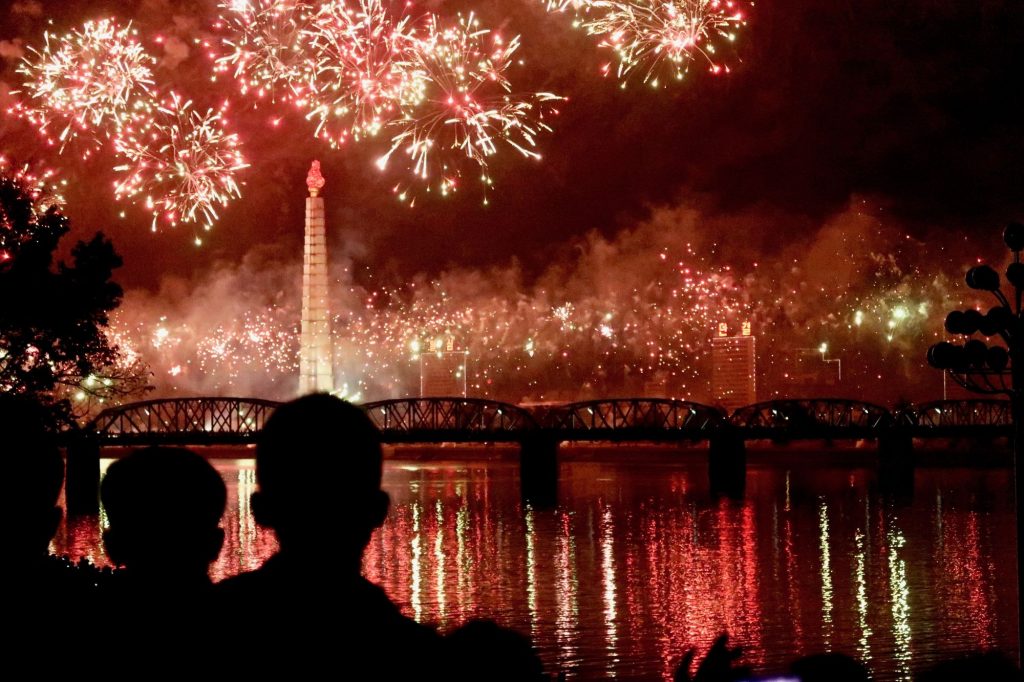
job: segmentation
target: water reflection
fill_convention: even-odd
[[[488,616],[532,635],[552,669],[566,670],[570,679],[668,679],[681,653],[691,646],[706,647],[722,629],[747,648],[750,662],[772,671],[804,652],[839,650],[863,659],[878,680],[902,679],[945,653],[992,647],[1015,653],[1015,534],[1009,471],[919,470],[912,504],[894,502],[879,495],[872,471],[835,468],[752,468],[745,501],[712,500],[706,486],[706,470],[696,465],[577,462],[563,465],[562,505],[556,510],[523,509],[519,497],[516,467],[507,463],[388,463],[384,479],[393,504],[387,523],[371,539],[363,569],[414,617],[446,629],[475,616]],[[257,566],[276,549],[274,537],[254,523],[248,503],[254,482],[251,460],[216,462],[230,487],[225,549],[212,571],[219,578]],[[100,518],[66,522],[55,542],[55,550],[101,562]]]
[[[860,632],[857,647],[857,658],[865,664],[870,670],[871,664],[871,656],[870,639],[872,631],[868,621],[868,587],[866,575],[866,568],[867,560],[865,548],[865,535],[859,528],[855,534],[856,552],[856,566],[854,576],[856,587],[858,625]]]
[[[619,664],[618,647],[616,593],[616,575],[614,553],[614,532],[613,515],[610,508],[606,507],[601,511],[601,522],[598,531],[600,539],[600,544],[605,631],[605,638],[608,662],[606,670],[609,677],[615,677],[617,664]]]
[[[818,518],[819,526],[820,566],[822,609],[822,636],[826,649],[831,649],[832,629],[832,612],[833,608],[832,597],[832,571],[830,559],[830,545],[828,515],[828,506],[825,498],[820,498]]]
[[[891,595],[892,627],[895,638],[895,646],[894,659],[901,678],[909,678],[911,672],[910,665],[912,654],[911,644],[912,632],[910,621],[910,590],[908,582],[906,561],[901,555],[901,550],[906,546],[906,539],[896,526],[896,521],[893,517],[887,537],[889,548],[889,576]]]

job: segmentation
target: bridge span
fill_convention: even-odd
[[[384,399],[362,405],[389,443],[516,443],[541,435],[563,442],[647,442],[708,441],[727,430],[746,440],[766,439],[778,441],[811,440],[876,439],[897,431],[915,438],[1000,436],[1010,434],[1011,414],[1008,401],[983,399],[927,402],[893,411],[869,402],[841,399],[790,399],[767,401],[739,408],[730,415],[715,407],[685,400],[642,398],[601,399],[533,409],[489,399],[454,397]],[[278,402],[249,398],[162,398],[106,408],[82,431],[105,445],[183,444],[188,445],[246,444],[253,442]]]
[[[709,470],[713,486],[743,489],[747,440],[769,440],[781,443],[803,440],[877,440],[882,461],[912,467],[913,438],[995,438],[1011,434],[1011,412],[1008,401],[984,399],[928,402],[893,410],[868,402],[833,398],[772,400],[742,407],[729,414],[713,406],[682,400],[647,398],[608,398],[532,409],[489,399],[457,397],[423,397],[382,400],[361,405],[381,431],[384,443],[519,443],[521,475],[526,496],[548,497],[557,485],[558,470],[557,451],[561,442],[708,442]],[[83,494],[88,508],[95,508],[99,449],[108,446],[181,445],[243,445],[253,443],[278,402],[254,398],[192,397],[156,399],[106,408],[70,441],[68,458],[69,502]]]

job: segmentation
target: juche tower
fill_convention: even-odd
[[[324,200],[319,194],[326,183],[321,173],[319,161],[313,161],[306,180],[310,195],[306,198],[302,310],[301,319],[299,395],[315,392],[329,392],[334,390],[331,327],[328,306],[328,272],[326,242]]]

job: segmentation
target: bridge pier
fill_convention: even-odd
[[[710,438],[708,450],[708,467],[710,488],[713,495],[723,494],[730,497],[742,497],[745,490],[746,466],[746,448],[745,441],[739,430],[728,426],[723,426]]]
[[[531,434],[520,441],[520,473],[521,493],[523,501],[535,507],[546,508],[557,505],[559,469],[558,455],[559,441],[556,437],[546,434]]]
[[[68,516],[97,514],[99,510],[100,458],[100,447],[96,439],[84,434],[77,434],[69,441],[66,452],[65,499]]]
[[[913,495],[915,462],[912,433],[906,429],[893,429],[879,436],[878,446],[879,464],[879,485],[884,492],[903,497]]]

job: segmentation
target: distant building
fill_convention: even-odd
[[[834,397],[842,395],[842,365],[839,359],[826,357],[826,348],[799,348],[780,354],[784,361],[781,381],[782,395],[791,398]]]
[[[643,382],[642,395],[647,398],[670,398],[669,383],[668,378],[664,372],[658,372]]]
[[[730,336],[727,324],[719,324],[717,336],[712,338],[712,397],[715,402],[730,411],[756,402],[756,338],[752,335],[750,322],[744,322],[739,336]]]
[[[467,397],[467,381],[468,351],[445,350],[447,351],[428,351],[420,354],[420,396],[449,397]]]
[[[836,360],[826,359],[823,353],[816,348],[798,348],[787,354],[788,360],[783,377],[784,383],[794,397],[816,397],[826,395],[834,395],[842,380],[840,373],[842,366]]]

